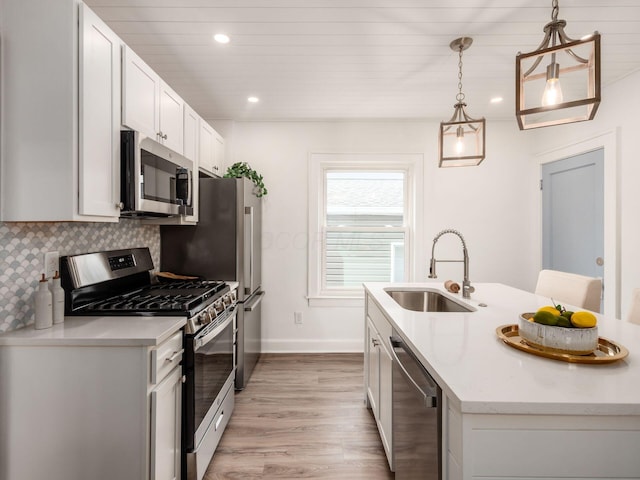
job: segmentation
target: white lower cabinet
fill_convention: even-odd
[[[181,410],[182,388],[182,375],[181,368],[177,367],[172,372],[158,387],[151,392],[151,429],[150,478],[157,480],[180,480],[181,439]]]
[[[640,420],[637,416],[577,415],[545,415],[541,414],[523,415],[462,414],[457,407],[447,402],[443,419],[444,463],[443,478],[448,480],[503,479],[591,479],[595,480],[640,478],[640,459],[638,455],[638,446],[640,439]]]
[[[394,469],[393,460],[393,438],[392,429],[393,409],[392,400],[393,394],[392,377],[393,363],[389,338],[392,332],[391,324],[384,317],[380,310],[371,299],[367,296],[365,322],[365,401],[373,413],[391,471]]]
[[[159,345],[100,345],[99,339],[81,345],[75,344],[58,345],[54,342],[28,345],[0,346],[0,479],[94,480],[160,480],[180,478],[181,460],[182,331],[180,330]]]

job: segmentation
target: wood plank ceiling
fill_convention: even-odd
[[[515,58],[518,51],[532,52],[543,38],[543,27],[551,18],[551,0],[246,0],[85,0],[105,22],[206,119],[267,120],[340,119],[447,119],[452,114],[457,90],[458,57],[448,46],[455,37],[472,36],[475,43],[463,56],[463,87],[470,115],[489,119],[514,118]],[[567,34],[577,39],[596,30],[602,34],[602,79],[604,87],[640,67],[640,0],[560,0],[559,18],[567,20]],[[226,46],[215,42],[212,37],[222,31],[232,39]],[[246,101],[251,94],[261,99],[253,105]],[[503,97],[502,103],[490,103],[493,97]]]

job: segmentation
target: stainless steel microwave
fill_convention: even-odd
[[[142,218],[149,217],[163,217],[193,214],[193,162],[185,157],[137,131],[121,131],[121,216]]]

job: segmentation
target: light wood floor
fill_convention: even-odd
[[[373,417],[363,403],[363,354],[263,354],[246,389],[236,394],[234,412],[205,476],[204,480],[241,479],[312,479],[385,480],[395,478],[389,470]]]

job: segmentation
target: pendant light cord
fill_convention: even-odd
[[[551,17],[553,22],[556,22],[558,18],[559,9],[558,0],[552,0],[552,13]]]

